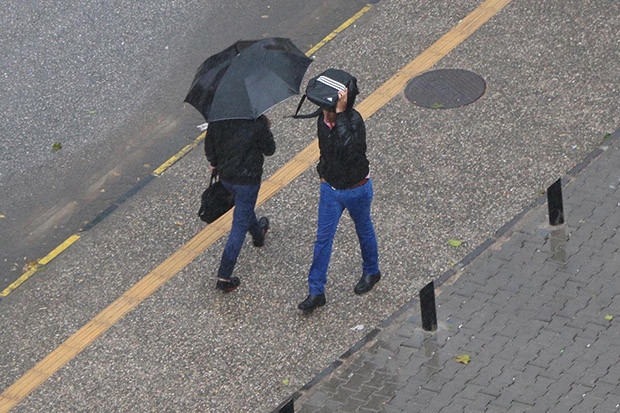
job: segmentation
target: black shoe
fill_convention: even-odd
[[[226,293],[235,290],[240,284],[240,279],[237,277],[232,277],[228,280],[230,281],[225,281],[219,278],[216,284],[216,289],[220,290]]]
[[[258,220],[258,224],[262,231],[262,235],[261,235],[260,239],[254,239],[252,244],[256,247],[261,247],[264,245],[265,237],[266,234],[269,229],[269,221],[267,217],[262,217]]]
[[[370,291],[373,287],[379,281],[381,277],[381,273],[379,271],[377,274],[371,275],[363,275],[354,288],[354,292],[359,295],[359,294],[363,294]]]
[[[305,300],[298,304],[298,309],[299,309],[305,312],[312,312],[315,308],[320,307],[326,304],[325,294],[313,295],[309,294]]]

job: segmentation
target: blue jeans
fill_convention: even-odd
[[[373,187],[371,179],[365,185],[352,189],[339,190],[331,187],[328,183],[321,182],[318,211],[318,225],[313,260],[308,277],[309,293],[314,295],[323,294],[325,285],[327,281],[327,272],[332,251],[333,242],[339,221],[344,209],[347,209],[354,222],[361,250],[363,275],[373,275],[379,273],[378,262],[378,248],[375,233],[370,214],[371,204],[373,196]]]
[[[235,206],[233,212],[233,218],[232,227],[223,253],[218,271],[218,278],[222,278],[227,279],[231,277],[239,254],[245,240],[246,234],[249,231],[253,239],[259,239],[262,235],[262,231],[258,223],[254,209],[256,203],[260,185],[237,185],[226,182],[222,180],[222,184],[234,195],[235,201]]]

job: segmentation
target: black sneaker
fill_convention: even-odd
[[[254,239],[253,241],[253,245],[260,248],[260,247],[264,246],[265,236],[269,229],[269,221],[267,217],[262,217],[258,220],[258,224],[262,231],[262,235],[261,235],[260,239]]]
[[[232,277],[228,280],[230,281],[225,281],[219,278],[216,284],[216,289],[220,290],[226,293],[235,290],[240,284],[240,279],[237,277]]]

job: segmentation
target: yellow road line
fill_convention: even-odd
[[[78,235],[72,235],[66,240],[48,254],[43,258],[37,261],[37,264],[32,268],[20,276],[17,280],[12,283],[0,293],[0,297],[1,296],[5,297],[31,277],[35,273],[57,256],[78,240],[81,237]]]
[[[26,373],[0,395],[0,412],[7,412],[20,402],[58,370],[70,361],[115,323],[189,264],[209,246],[229,232],[232,221],[232,211],[230,211],[211,224],[210,224],[107,307]],[[414,60],[360,103],[358,109],[363,116],[368,117],[400,92],[406,83],[412,76],[429,67],[429,63],[438,61],[483,24],[509,4],[511,0],[488,0],[483,3],[426,51]],[[262,184],[257,203],[260,205],[302,173],[319,158],[317,139],[287,163]]]
[[[314,54],[318,50],[357,20],[371,8],[371,5],[367,5],[361,9],[361,10],[348,20],[346,21],[316,45],[307,52],[306,51],[306,56],[310,56]]]
[[[199,144],[201,140],[205,138],[207,132],[204,132],[196,138],[192,143],[187,145],[156,169],[154,170],[153,175],[160,176],[163,172],[169,168]]]

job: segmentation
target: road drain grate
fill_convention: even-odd
[[[472,103],[478,99],[484,94],[486,87],[485,81],[478,75],[470,71],[459,69],[441,69],[423,73],[410,81],[405,88],[405,95],[407,99],[418,106],[435,109],[444,109],[460,107]]]

